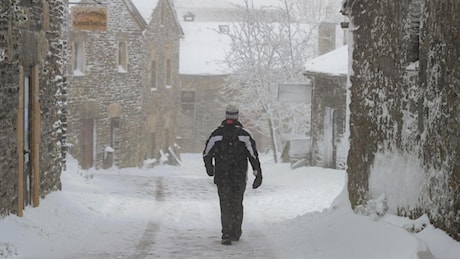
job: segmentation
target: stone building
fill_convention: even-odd
[[[65,164],[66,128],[66,85],[64,75],[65,44],[62,28],[64,13],[64,7],[62,1],[47,0],[17,1],[1,1],[0,11],[0,106],[0,176],[0,217],[12,213],[22,216],[24,206],[31,204],[35,207],[39,205],[39,198],[61,188],[60,173]]]
[[[176,115],[177,91],[179,84],[178,69],[179,63],[178,52],[181,33],[171,2],[167,0],[146,1],[132,0],[112,1],[83,1],[72,7],[71,17],[80,10],[90,10],[89,13],[100,12],[100,17],[105,17],[106,26],[79,28],[73,24],[69,31],[69,46],[72,56],[68,65],[70,90],[69,95],[69,143],[71,143],[71,154],[77,158],[83,168],[97,167],[124,167],[141,166],[146,159],[155,159],[157,163],[177,163],[179,155],[176,146]]]
[[[222,68],[219,64],[224,58],[224,50],[229,47],[228,43],[225,39],[225,35],[219,33],[219,29],[228,26],[228,22],[217,22],[213,15],[218,11],[209,7],[183,6],[179,4],[177,7],[179,20],[184,31],[184,37],[181,41],[180,52],[180,75],[181,79],[180,100],[180,111],[178,119],[178,126],[180,139],[180,146],[184,152],[202,152],[206,140],[212,130],[216,128],[223,118],[226,105],[222,94],[225,83],[226,76],[229,72]]]
[[[70,25],[68,37],[70,58],[67,66],[69,87],[69,101],[68,138],[70,153],[77,159],[83,169],[115,166],[119,167],[140,166],[144,158],[143,148],[142,150],[144,121],[142,110],[144,88],[141,79],[144,72],[144,41],[143,32],[148,26],[131,1],[125,0],[115,1],[82,1],[71,6],[69,18]],[[96,23],[90,24],[91,20]]]
[[[144,142],[146,151],[144,157],[154,159],[159,163],[168,162],[166,163],[175,164],[179,163],[180,157],[179,155],[180,151],[177,138],[178,134],[177,125],[180,84],[179,69],[179,50],[180,40],[183,35],[182,29],[178,20],[173,4],[170,0],[158,0],[150,16],[146,18],[148,23],[145,35],[146,61],[143,80],[143,120],[145,121],[144,130],[145,137]],[[140,1],[136,1],[136,5],[140,7]]]
[[[427,214],[434,225],[448,232],[454,238],[460,241],[460,135],[460,47],[460,2],[456,0],[410,0],[400,1],[368,0],[349,0],[344,2],[343,13],[350,18],[350,45],[353,41],[350,83],[350,149],[348,159],[348,187],[350,200],[354,208],[360,208],[370,200],[385,193],[388,210],[392,212],[413,217]]]
[[[346,122],[346,92],[348,69],[348,46],[343,46],[328,53],[311,60],[305,65],[305,75],[311,79],[312,85],[311,110],[311,140],[312,144],[311,151],[312,156],[311,161],[311,165],[330,168],[336,168],[345,169],[348,150],[348,141],[345,134]]]

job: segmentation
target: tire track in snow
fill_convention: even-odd
[[[155,182],[156,186],[154,197],[157,202],[157,206],[155,212],[161,215],[154,214],[150,218],[141,239],[137,245],[135,249],[136,253],[130,258],[148,258],[150,252],[153,247],[156,233],[160,230],[160,222],[162,217],[161,212],[163,212],[165,197],[163,181],[163,177],[158,177]]]

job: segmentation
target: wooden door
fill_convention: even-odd
[[[332,157],[331,168],[337,169],[337,147],[338,127],[338,113],[336,109],[334,109],[332,115]]]
[[[332,168],[336,168],[336,157],[337,149],[336,145],[337,135],[337,129],[338,125],[337,122],[338,120],[337,115],[337,111],[335,108],[327,107],[325,109],[324,122],[323,143],[323,167]]]
[[[93,167],[94,145],[94,120],[92,119],[86,119],[81,121],[80,142],[81,146],[80,147],[80,164],[83,170],[84,169],[88,169],[92,167]]]
[[[332,167],[333,155],[333,115],[334,109],[330,107],[325,107],[324,113],[324,117],[323,126],[324,126],[323,133],[323,167],[327,167],[328,168]]]

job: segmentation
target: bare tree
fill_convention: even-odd
[[[226,58],[226,63],[234,72],[228,79],[227,90],[231,92],[236,101],[244,108],[244,116],[249,122],[249,126],[266,136],[270,136],[274,159],[277,163],[278,147],[287,140],[282,140],[282,135],[297,134],[304,135],[308,133],[310,120],[309,105],[305,104],[295,104],[281,103],[277,100],[278,92],[278,85],[282,83],[303,83],[306,79],[303,75],[303,67],[308,57],[313,57],[315,47],[314,32],[318,21],[312,22],[307,22],[311,17],[298,15],[303,13],[299,6],[304,0],[279,0],[278,6],[258,7],[254,6],[253,0],[244,0],[245,5],[240,9],[244,16],[240,23],[234,23],[227,33],[231,40],[231,49]]]

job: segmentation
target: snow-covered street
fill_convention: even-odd
[[[248,185],[244,202],[245,214],[242,239],[231,247],[225,247],[220,244],[220,214],[216,187],[205,173],[200,155],[185,155],[184,165],[180,167],[164,167],[160,169],[121,171],[95,172],[94,182],[112,184],[106,188],[107,203],[99,205],[100,199],[83,198],[81,202],[94,201],[94,205],[88,205],[100,215],[100,219],[91,230],[101,229],[105,232],[92,235],[99,238],[88,241],[107,241],[107,246],[100,246],[96,243],[92,242],[85,246],[89,252],[76,252],[70,257],[97,258],[116,258],[120,257],[139,258],[274,258],[276,254],[264,234],[264,226],[301,215],[311,210],[321,210],[328,207],[343,185],[343,173],[335,170],[318,182],[328,183],[323,187],[328,187],[335,181],[335,188],[325,189],[318,183],[312,183],[301,190],[299,183],[290,184],[278,178],[270,180],[267,172],[266,183],[260,189],[254,190]],[[98,192],[94,191],[89,197],[102,196]]]
[[[340,194],[344,186],[345,171],[308,167],[291,170],[288,164],[275,164],[270,161],[270,156],[261,156],[264,173],[264,184],[255,191],[250,186],[254,176],[249,177],[244,203],[245,210],[242,239],[230,246],[220,245],[220,214],[216,187],[205,173],[200,154],[184,154],[182,167],[162,166],[151,169],[118,169],[81,171],[74,160],[69,158],[67,170],[63,174],[63,191],[53,193],[43,200],[39,208],[26,208],[24,218],[10,216],[0,221],[0,257],[9,258],[406,258],[429,257],[454,258],[460,256],[460,244],[430,225],[418,234],[409,233],[402,227],[424,223],[423,219],[415,221],[388,215],[378,219],[353,214]]]

